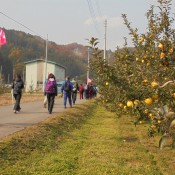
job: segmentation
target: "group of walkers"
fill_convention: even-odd
[[[84,99],[92,99],[92,98],[97,96],[97,91],[98,91],[96,86],[91,83],[87,84],[85,83],[83,86],[81,83],[79,87],[80,99],[86,98]]]
[[[91,83],[89,84],[80,84],[80,87],[76,81],[74,84],[70,81],[70,77],[66,77],[66,79],[64,83],[62,84],[61,89],[61,97],[65,96],[64,97],[64,108],[68,107],[67,106],[67,99],[71,108],[73,104],[75,104],[77,97],[77,95],[78,91],[80,96],[79,95],[80,100],[85,98],[86,99],[90,99],[97,96],[97,90],[96,86]],[[56,78],[55,78],[54,74],[50,73],[48,76],[48,78],[45,83],[44,88],[44,94],[46,98],[46,100],[44,100],[44,106],[46,107],[47,102],[48,104],[48,113],[51,114],[52,114],[55,98],[58,94]],[[20,112],[21,108],[20,106],[20,102],[22,94],[22,90],[24,87],[24,83],[19,74],[18,73],[12,85],[13,92],[13,96],[15,99],[15,104],[13,109],[14,111],[14,113]]]

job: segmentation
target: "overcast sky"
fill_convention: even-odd
[[[127,14],[129,21],[131,21],[133,26],[138,28],[141,33],[146,30],[147,21],[145,15],[151,4],[155,4],[157,2],[154,0],[0,0],[1,3],[0,8],[0,27],[3,27],[7,29],[12,29],[25,32],[34,35],[39,35],[46,39],[48,33],[48,40],[54,42],[58,44],[67,44],[71,43],[76,42],[80,44],[87,45],[88,44],[86,39],[93,37],[98,37],[100,42],[99,47],[103,49],[104,37],[104,33],[105,29],[104,24],[105,19],[107,19],[107,49],[115,50],[116,47],[123,45],[124,42],[123,37],[128,37],[128,32],[127,27],[123,25],[123,21],[120,14]],[[13,21],[14,20],[22,24],[22,25],[20,25]],[[13,20],[7,18],[9,17],[13,19]],[[8,17],[5,16],[3,14],[7,15]],[[23,25],[28,28],[23,27]]]

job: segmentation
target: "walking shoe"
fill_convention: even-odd
[[[44,108],[46,108],[46,104],[44,104]]]
[[[14,110],[14,113],[16,113],[16,110]]]

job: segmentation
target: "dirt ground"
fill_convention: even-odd
[[[35,93],[31,94],[25,93],[22,95],[21,102],[23,103],[34,101],[44,100],[44,96],[43,93],[33,94]],[[0,106],[9,105],[13,104],[12,103],[12,97],[11,93],[8,93],[0,95]]]

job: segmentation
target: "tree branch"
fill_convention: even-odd
[[[169,80],[171,81],[169,81],[165,83],[161,86],[158,87],[161,88],[162,88],[171,83],[175,83],[175,81]]]

